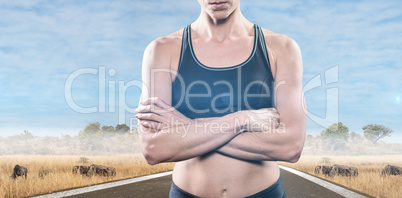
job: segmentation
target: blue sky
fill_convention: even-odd
[[[154,1],[137,0],[133,1],[50,1],[33,0],[29,1],[0,1],[0,105],[0,136],[5,136],[22,133],[26,129],[39,136],[46,135],[75,134],[90,122],[97,121],[104,125],[116,125],[123,116],[128,124],[133,114],[121,111],[117,105],[120,97],[116,97],[115,110],[108,105],[108,93],[116,93],[108,88],[109,82],[119,84],[141,79],[141,65],[143,52],[148,43],[158,37],[167,35],[184,27],[192,22],[199,16],[200,8],[196,0],[170,1],[166,0]],[[322,86],[309,90],[305,94],[310,115],[327,118],[324,122],[308,118],[307,133],[315,135],[330,124],[339,120],[348,126],[351,131],[362,133],[362,126],[369,123],[383,124],[395,130],[393,136],[384,140],[388,142],[402,142],[402,85],[402,66],[399,62],[402,52],[402,6],[399,1],[320,1],[316,0],[296,1],[279,1],[251,0],[242,2],[242,13],[252,22],[272,31],[288,35],[297,41],[302,51],[304,66],[303,84],[310,85],[321,81],[311,82],[316,76],[321,76]],[[101,72],[99,68],[106,68],[106,86],[100,88],[106,92],[106,112],[80,113],[68,106],[65,97],[65,87],[68,76],[85,68],[98,74],[84,74],[77,77],[71,86],[72,97],[76,104],[85,107],[98,106],[98,77]],[[140,90],[132,86],[123,93],[128,106],[132,108],[136,107]],[[329,79],[335,79],[334,83],[328,84]]]

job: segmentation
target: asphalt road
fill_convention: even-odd
[[[161,177],[130,184],[120,186],[86,193],[74,196],[70,196],[70,198],[118,198],[137,197],[164,198],[168,197],[169,192],[172,180],[171,175]],[[288,197],[291,198],[318,197],[333,198],[344,197],[330,190],[299,176],[285,170],[281,169],[281,176],[285,191]]]

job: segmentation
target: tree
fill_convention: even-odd
[[[339,123],[334,123],[330,126],[324,131],[321,132],[321,137],[324,139],[333,139],[333,140],[337,139],[348,140],[349,138],[349,128],[342,123],[343,122],[337,122]]]
[[[84,132],[86,134],[94,134],[98,132],[99,130],[100,132],[100,123],[98,122],[94,122],[89,124],[85,127]]]
[[[119,133],[124,133],[129,131],[131,129],[125,124],[120,124],[115,127],[115,131]]]
[[[25,132],[21,134],[21,137],[24,139],[33,139],[34,137],[32,133],[26,130],[23,131]]]
[[[116,129],[112,126],[103,126],[102,129],[102,131],[107,132],[114,132],[115,130]]]
[[[391,136],[390,135],[393,131],[389,128],[383,125],[373,124],[369,124],[362,127],[362,128],[364,131],[364,137],[369,140],[376,144],[378,140],[387,136]]]
[[[313,143],[314,139],[314,138],[311,134],[307,134],[305,141],[305,145],[311,145]]]
[[[349,138],[349,128],[342,123],[343,122],[337,122],[339,123],[334,123],[325,130],[322,131],[320,135],[324,145],[323,146],[327,149],[331,151],[337,150],[341,150],[346,148],[346,143]]]
[[[362,136],[359,134],[355,132],[351,132],[350,134],[350,138],[351,142],[354,142],[359,143],[363,141],[364,140]]]

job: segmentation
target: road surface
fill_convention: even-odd
[[[289,198],[318,197],[332,198],[345,197],[365,197],[368,195],[363,195],[346,189],[328,182],[326,182],[315,177],[285,167],[281,167],[281,175],[286,194]],[[115,198],[138,197],[166,198],[168,196],[172,179],[170,175],[159,177],[129,184],[122,185],[110,188],[93,191],[66,197],[73,198]],[[49,197],[59,197],[60,195],[55,194]]]

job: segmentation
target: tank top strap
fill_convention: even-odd
[[[179,63],[179,68],[182,65],[183,59],[185,56],[187,52],[188,54],[189,48],[189,36],[190,24],[183,28],[182,38],[181,49]]]
[[[192,51],[191,34],[191,26],[189,25],[183,28],[182,42],[179,63],[176,76],[172,83],[172,106],[184,115],[192,119],[206,117],[218,117],[238,111],[245,110],[275,107],[274,100],[274,81],[270,67],[264,36],[260,27],[254,24],[254,44],[252,53],[247,60],[240,64],[228,67],[216,68],[209,67],[199,62]],[[243,97],[248,94],[250,97]]]
[[[270,62],[269,60],[267,47],[264,34],[262,30],[262,28],[257,25],[255,25],[257,29],[258,39],[257,43],[258,43],[259,46],[257,47],[260,49],[259,51],[263,57],[268,68],[267,68],[271,73],[272,76],[272,72]]]
[[[186,67],[191,67],[204,66],[198,60],[193,53],[191,37],[191,24],[190,24],[183,28],[181,48],[179,63],[178,71],[180,71],[182,65],[185,63]],[[257,53],[257,57],[261,58],[269,71],[272,72],[268,55],[268,51],[266,46],[265,37],[261,27],[256,24],[254,24],[255,39],[252,53],[248,59],[252,59],[255,58],[254,54]],[[233,69],[233,67],[229,67],[225,68],[221,68],[217,69],[213,68],[207,68],[213,70],[218,70]],[[249,61],[246,61],[241,64],[247,63]]]

